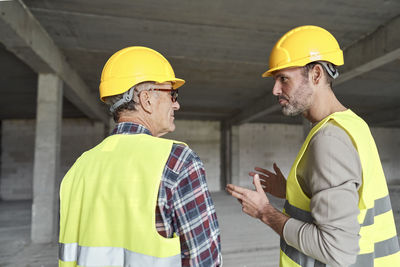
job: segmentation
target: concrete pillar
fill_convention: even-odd
[[[224,190],[227,184],[232,183],[231,177],[232,175],[232,150],[231,146],[232,142],[232,135],[231,131],[232,127],[228,122],[223,121],[222,120],[220,125],[221,133],[221,167],[220,186],[221,190]]]
[[[48,243],[54,241],[56,237],[55,231],[58,218],[56,210],[58,201],[58,185],[56,177],[59,166],[62,117],[62,80],[54,74],[39,74],[38,86],[35,145],[34,162],[33,186],[32,224],[31,231],[31,238],[33,243]]]
[[[231,174],[230,181],[232,184],[239,185],[240,181],[241,177],[243,179],[240,174],[240,152],[239,133],[240,129],[243,125],[242,126],[236,125],[232,125],[231,130]]]

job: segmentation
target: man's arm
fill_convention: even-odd
[[[305,193],[311,197],[310,208],[314,223],[306,223],[293,219],[288,220],[284,228],[284,239],[290,245],[310,256],[333,266],[348,266],[354,262],[359,250],[358,243],[360,226],[357,219],[359,213],[358,204],[358,189],[361,183],[361,167],[358,155],[348,135],[340,128],[330,123],[313,137],[301,163],[304,172],[299,171],[300,175],[299,179],[303,179],[302,186]]]
[[[172,208],[172,223],[174,230],[180,238],[182,261],[183,266],[220,266],[222,260],[220,242],[220,234],[219,227],[213,202],[210,195],[206,181],[204,166],[199,157],[188,147],[180,145],[182,150],[180,154],[176,159],[173,170],[177,173],[177,177],[171,192],[172,196],[170,204]]]

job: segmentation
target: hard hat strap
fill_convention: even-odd
[[[133,87],[131,88],[122,95],[124,96],[110,107],[110,112],[113,113],[116,109],[122,105],[131,101],[132,100],[135,87]]]
[[[335,66],[332,63],[324,61],[318,61],[325,69],[330,76],[334,79],[335,79],[339,76],[339,72]]]

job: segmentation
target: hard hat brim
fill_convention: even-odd
[[[185,80],[178,78],[176,78],[170,82],[172,82],[172,86],[174,90],[175,88],[175,90],[179,88],[180,87],[185,84]]]
[[[302,67],[312,62],[319,61],[326,61],[331,63],[337,66],[340,66],[344,64],[343,56],[343,52],[339,49],[340,50],[336,51],[320,54],[316,56],[307,56],[307,57],[296,60],[287,64],[280,65],[274,68],[272,68],[268,70],[262,74],[262,77],[271,77],[273,72],[276,71],[288,68],[298,67]]]
[[[118,78],[114,80],[110,80],[100,83],[100,91],[101,99],[104,103],[104,98],[109,96],[121,94],[125,92],[135,85],[144,82],[154,82],[158,83],[171,82],[172,86],[175,90],[185,84],[185,80],[179,78],[171,77],[171,79],[163,79],[155,80],[153,75],[152,77],[136,77],[136,83],[132,84],[132,77],[122,78]],[[121,89],[116,90],[112,86],[116,86]]]

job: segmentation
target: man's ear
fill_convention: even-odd
[[[151,114],[153,112],[154,102],[154,98],[152,98],[152,96],[150,92],[145,90],[146,91],[141,91],[138,96],[140,105],[143,109],[146,112]]]
[[[317,65],[314,65],[311,71],[311,75],[312,83],[315,85],[319,84],[322,80],[322,77],[324,73],[323,67],[319,64],[315,64]]]

